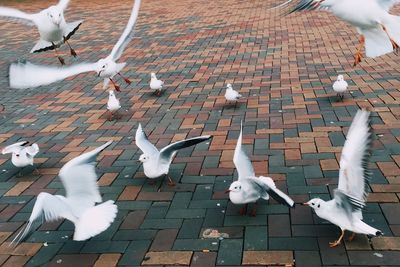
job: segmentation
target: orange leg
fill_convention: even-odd
[[[388,33],[386,28],[385,26],[381,24],[382,27],[385,32],[389,38],[391,42],[393,49],[395,52],[396,53],[397,53],[400,47],[391,37],[389,33]]]
[[[65,65],[65,62],[63,58],[59,55],[55,44],[53,43],[52,43],[56,56],[60,62],[62,64],[60,65]]]
[[[116,91],[120,92],[120,88],[115,82],[112,78],[109,78],[114,87]]]
[[[70,49],[70,52],[73,57],[77,57],[77,53],[75,51],[71,46],[65,37],[63,37],[64,39],[64,43],[68,43],[67,44]]]
[[[333,242],[329,242],[330,247],[332,248],[337,246],[340,245],[345,233],[345,230],[342,230],[342,232],[339,238],[337,238],[339,239]]]
[[[176,184],[171,178],[168,174],[167,176],[168,180],[168,185],[171,186],[175,186]]]
[[[352,234],[348,239],[349,242],[353,241],[356,235],[356,233],[352,233]]]
[[[357,46],[357,50],[355,56],[354,55],[355,60],[353,65],[354,67],[359,63],[361,62],[362,58],[362,54],[361,52],[365,44],[365,39],[364,35],[361,35],[360,38],[360,43],[358,47]]]
[[[131,83],[131,81],[118,72],[118,75],[122,77],[124,79],[125,83],[127,83],[129,86]]]

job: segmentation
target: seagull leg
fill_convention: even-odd
[[[125,83],[127,83],[129,86],[131,83],[131,81],[118,72],[118,75],[122,77],[124,79]]]
[[[55,45],[53,41],[52,43],[56,56],[60,62],[62,64],[60,65],[65,65],[65,61],[64,60],[58,53],[56,45]]]
[[[245,204],[240,210],[240,215],[243,215],[241,216],[246,215],[247,211],[247,208],[248,204]]]
[[[385,32],[389,38],[391,42],[393,49],[396,55],[398,53],[400,46],[392,39],[390,35],[387,31],[386,27],[382,24],[381,25],[382,27]]]
[[[361,52],[365,44],[365,39],[364,35],[361,35],[360,38],[360,43],[358,47],[357,46],[357,50],[355,56],[354,55],[355,60],[353,66],[354,67],[359,63],[361,62],[362,58],[362,54]]]
[[[250,214],[252,217],[256,217],[257,209],[257,203],[258,202],[254,203],[252,210]]]
[[[333,242],[329,242],[330,247],[332,248],[337,246],[341,244],[341,240],[343,239],[345,232],[345,230],[342,230],[342,232],[339,238],[337,238],[339,239]]]
[[[171,178],[169,175],[166,175],[168,179],[168,185],[171,186],[175,186],[176,184]]]
[[[40,172],[36,166],[33,172],[34,174],[39,175],[40,175]]]
[[[77,53],[75,51],[71,46],[65,36],[62,38],[64,39],[64,43],[66,43],[70,49],[70,52],[73,57],[77,57]]]
[[[114,87],[116,91],[120,92],[120,88],[115,82],[112,78],[109,78]]]
[[[113,113],[109,110],[108,111],[109,116],[108,114],[108,120],[111,121],[113,117]]]
[[[348,239],[349,242],[352,242],[356,235],[357,234],[353,232],[352,234]]]
[[[161,90],[157,90],[156,92],[156,96],[158,96],[158,98],[161,94]]]

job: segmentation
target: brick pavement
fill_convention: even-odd
[[[4,266],[132,266],[186,265],[197,266],[278,266],[400,266],[400,183],[399,177],[400,155],[400,104],[398,56],[391,54],[365,61],[355,68],[351,67],[358,38],[353,29],[326,13],[311,12],[280,18],[265,10],[276,4],[277,0],[231,1],[154,0],[143,1],[135,36],[123,57],[127,61],[126,76],[134,82],[119,94],[123,108],[123,119],[110,122],[105,119],[107,92],[101,89],[101,81],[89,73],[67,81],[31,90],[10,90],[7,86],[7,69],[9,63],[21,57],[43,64],[58,64],[52,53],[28,54],[37,37],[35,30],[22,25],[0,22],[0,100],[6,110],[0,114],[0,147],[22,139],[39,143],[41,151],[36,161],[42,175],[36,176],[27,168],[19,179],[8,157],[0,156],[0,263]],[[358,107],[369,107],[372,111],[372,125],[375,135],[372,165],[373,179],[364,221],[386,233],[383,238],[368,239],[362,236],[331,250],[327,244],[340,234],[337,228],[317,218],[308,208],[300,206],[291,211],[273,201],[260,205],[257,218],[238,216],[239,208],[228,202],[223,192],[235,176],[232,158],[241,120],[245,121],[244,144],[254,163],[257,174],[271,175],[281,189],[287,192],[299,203],[316,196],[329,199],[337,183],[338,159],[349,124]],[[104,199],[115,199],[119,207],[118,218],[107,231],[88,241],[76,242],[71,240],[73,224],[63,221],[45,224],[13,251],[6,244],[29,217],[36,196],[39,192],[64,193],[57,174],[61,166],[69,159],[110,139],[116,142],[100,155],[98,167],[99,181]],[[85,21],[71,42],[80,56],[77,61],[67,57],[67,65],[78,61],[94,61],[107,54],[120,35],[128,19],[132,1],[122,0],[116,5],[103,0],[90,1],[72,1],[66,15],[68,22],[84,17]],[[171,175],[179,184],[173,189],[160,180],[154,185],[148,185],[141,167],[136,161],[140,153],[134,142],[134,132],[138,122],[142,123],[152,142],[161,147],[173,140],[205,134],[214,134],[213,142],[180,151],[172,164]],[[344,103],[337,103],[330,86],[338,74],[344,74],[350,85],[351,94],[346,95]],[[237,108],[224,104],[223,87],[229,82],[245,96]],[[148,85],[152,70],[167,83],[166,92],[159,98],[152,95]],[[45,0],[28,1],[6,1],[1,2],[30,12],[48,6]],[[219,240],[202,238],[202,232],[210,228],[229,234],[229,238]],[[64,46],[61,53],[69,53]]]

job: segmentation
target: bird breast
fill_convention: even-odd
[[[28,157],[27,154],[21,151],[20,155],[18,158],[14,153],[11,160],[14,166],[19,167],[24,167],[29,165],[33,165],[33,158]]]

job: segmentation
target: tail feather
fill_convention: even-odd
[[[90,238],[99,234],[107,229],[111,224],[114,220],[118,211],[117,207],[111,199],[99,205],[93,207],[89,209],[80,217],[78,222],[75,225],[75,230],[73,240],[82,241]]]
[[[393,51],[393,47],[388,36],[379,24],[376,28],[364,29],[361,30],[361,33],[364,35],[365,39],[365,48],[366,56],[372,58],[380,56],[389,53]]]

